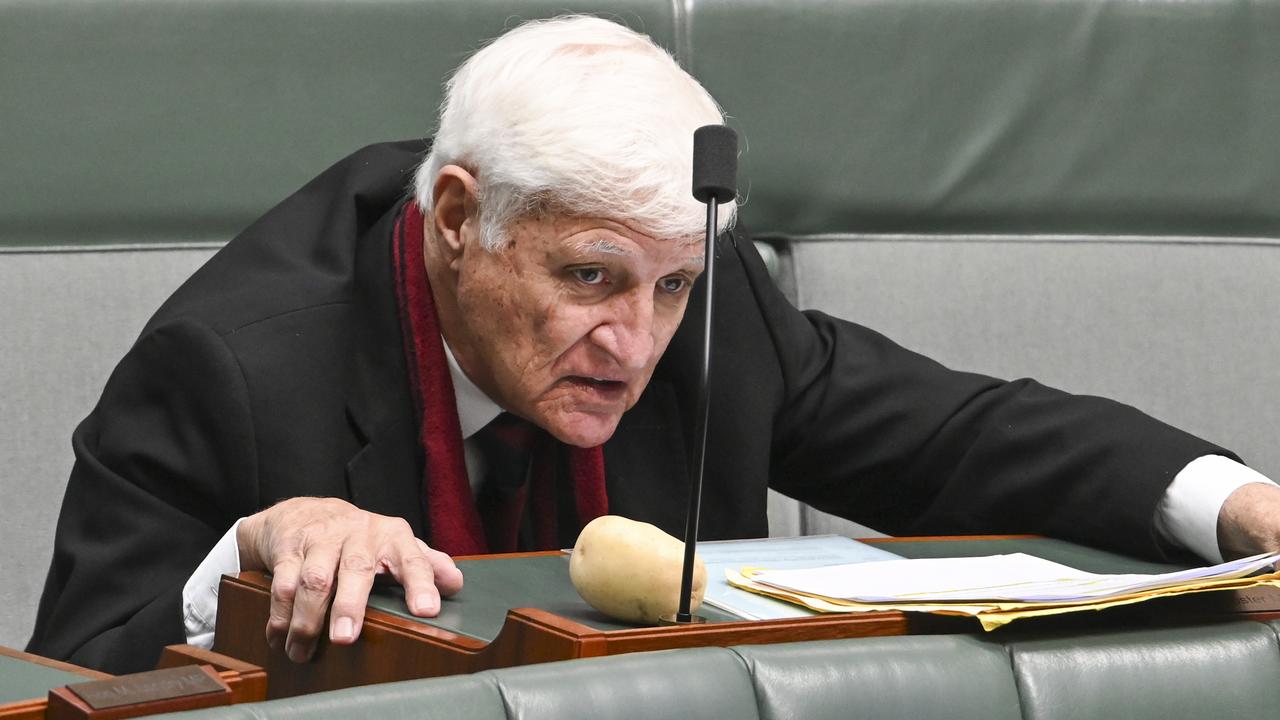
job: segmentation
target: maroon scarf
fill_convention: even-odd
[[[463,445],[455,395],[444,350],[437,312],[425,268],[423,254],[423,215],[416,203],[408,202],[395,226],[393,241],[395,283],[410,386],[420,418],[420,442],[425,454],[425,490],[428,501],[429,546],[453,556],[514,551],[524,512],[529,507],[537,547],[528,549],[555,549],[558,544],[555,491],[557,461],[563,445],[542,431],[535,440],[529,484],[505,503],[487,504],[482,515],[473,497],[465,466]],[[569,447],[569,464],[579,529],[589,521],[608,512],[602,447],[585,448]]]

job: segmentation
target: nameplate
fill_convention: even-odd
[[[195,706],[222,705],[229,701],[229,689],[208,666],[187,665],[114,678],[67,685],[67,691],[84,704],[81,711],[88,711],[88,717],[101,711],[131,706],[187,708]],[[200,702],[207,696],[215,702]],[[220,702],[219,696],[227,696],[227,700]]]

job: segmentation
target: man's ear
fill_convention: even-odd
[[[478,235],[479,225],[476,178],[457,165],[446,165],[438,172],[433,189],[432,219],[431,226],[434,230],[433,237],[424,238],[425,242],[435,241],[438,249],[451,267],[461,255],[468,241]]]

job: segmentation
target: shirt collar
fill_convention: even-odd
[[[463,372],[443,335],[442,340],[453,387],[462,434],[464,440],[469,438],[485,426],[502,412],[502,408],[481,391]]]

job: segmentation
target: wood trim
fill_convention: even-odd
[[[11,648],[0,646],[0,655],[28,662],[45,667],[82,676],[86,680],[99,680],[112,678],[110,674],[47,658]],[[48,703],[47,695],[40,697],[17,701],[0,705],[0,720],[44,720]]]
[[[268,687],[267,674],[262,668],[232,657],[188,645],[172,645],[164,649],[155,669],[161,669],[191,665],[208,665],[230,690],[231,703],[258,702],[266,699]],[[0,646],[0,655],[14,658],[82,676],[86,681],[112,679],[114,675]],[[47,720],[50,699],[46,696],[0,705],[0,720]]]
[[[268,676],[264,669],[259,666],[209,650],[188,645],[180,644],[165,647],[155,669],[196,665],[207,665],[217,672],[220,678],[231,689],[232,703],[255,702],[266,700],[268,691]]]
[[[233,701],[232,692],[223,679],[213,668],[207,665],[198,665],[196,674],[212,679],[216,684],[217,691],[166,697],[161,699],[137,701],[117,706],[96,708],[67,686],[49,690],[48,705],[45,714],[46,720],[118,720],[156,714],[230,705]],[[145,682],[143,676],[148,673],[119,676],[114,682],[127,686]]]
[[[462,560],[478,560],[507,559],[537,557],[559,556],[569,554],[561,550],[547,550],[543,551],[518,552],[483,555],[469,555],[457,556],[453,558],[455,561]]]
[[[0,705],[0,720],[44,720],[48,702],[46,697],[30,700]]]
[[[368,684],[474,672],[486,669],[650,650],[903,634],[910,630],[905,615],[897,612],[818,616],[784,620],[727,622],[698,625],[599,630],[539,608],[510,609],[498,634],[490,643],[369,607],[359,641],[351,645],[334,645],[322,637],[312,661],[301,665],[291,662],[283,652],[269,649],[262,634],[270,608],[270,581],[262,572],[247,572],[222,578],[214,650],[264,668],[270,679],[268,697],[283,697]],[[561,554],[554,552],[519,554],[534,557]]]
[[[91,680],[108,679],[114,676],[107,673],[78,666],[67,662],[55,660],[6,647],[0,645],[0,655],[18,659],[35,664],[58,670],[83,676]]]

